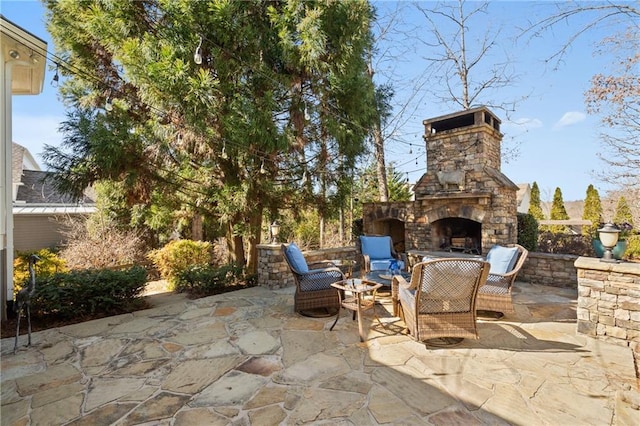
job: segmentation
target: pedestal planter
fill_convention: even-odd
[[[614,258],[619,260],[622,259],[627,248],[627,240],[620,240],[612,250],[612,254]],[[592,245],[596,255],[596,257],[601,258],[603,257],[605,251],[604,247],[599,239],[592,239]]]

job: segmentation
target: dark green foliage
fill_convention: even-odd
[[[584,226],[582,229],[582,234],[594,237],[597,235],[597,230],[602,220],[603,211],[599,194],[593,185],[589,185],[587,189],[583,212],[582,219],[586,220],[590,220],[592,224],[589,226]]]
[[[50,316],[57,319],[64,319],[114,315],[134,311],[145,304],[141,296],[146,284],[147,273],[145,269],[138,266],[125,270],[114,270],[106,269],[73,271],[66,273],[58,273],[37,280],[35,297],[32,301],[32,314],[39,316]]]
[[[595,255],[592,247],[591,236],[577,235],[547,232],[540,233],[538,240],[538,249],[537,251],[545,253],[567,254],[594,257]]]
[[[538,222],[532,214],[519,213],[517,214],[518,230],[518,243],[530,251],[537,251],[538,233]]]
[[[537,182],[533,182],[531,190],[530,201],[528,212],[530,214],[538,221],[546,219],[541,207],[540,191]]]
[[[178,292],[185,292],[194,297],[202,297],[222,293],[226,291],[241,289],[255,285],[255,280],[251,277],[245,277],[243,268],[233,264],[230,264],[219,267],[215,267],[210,265],[192,265],[177,273],[175,290]]]

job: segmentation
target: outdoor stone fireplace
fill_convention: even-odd
[[[425,127],[424,139],[426,143],[427,170],[414,187],[415,201],[410,202],[368,203],[363,206],[363,229],[365,234],[390,234],[398,251],[419,250],[438,251],[443,250],[482,254],[495,244],[517,243],[517,186],[501,172],[500,145],[503,137],[500,131],[500,121],[487,107],[480,107],[422,121]]]

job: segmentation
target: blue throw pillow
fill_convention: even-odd
[[[308,265],[301,251],[297,245],[292,242],[288,246],[286,250],[286,254],[293,268],[300,272],[305,273],[309,271]]]
[[[361,250],[362,254],[366,254],[372,259],[388,259],[392,258],[391,251],[391,242],[390,237],[386,236],[382,237],[378,236],[371,236],[369,237],[364,236],[360,237],[361,245]]]
[[[514,247],[510,248],[496,245],[489,250],[486,260],[490,263],[490,273],[503,274],[510,272],[515,265],[518,253],[518,248]]]

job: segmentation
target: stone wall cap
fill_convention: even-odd
[[[640,263],[634,262],[628,262],[624,261],[619,263],[602,262],[599,258],[585,257],[578,257],[574,264],[575,267],[581,269],[590,269],[608,272],[622,273],[640,275]]]

